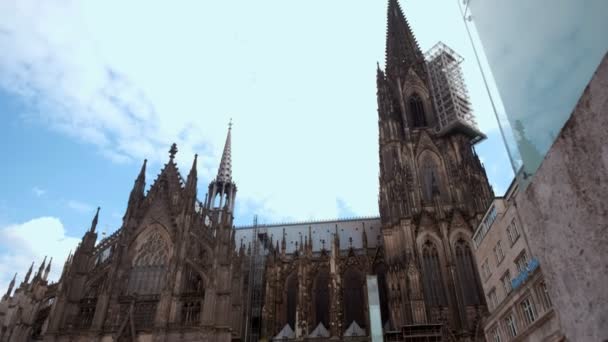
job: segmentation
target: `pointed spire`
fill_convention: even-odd
[[[45,256],[42,263],[40,265],[37,274],[36,272],[36,277],[42,277],[44,268],[46,263],[47,256]]]
[[[10,297],[15,284],[17,274],[16,272],[10,283],[9,284],[8,289],[4,297],[5,298],[6,298]]]
[[[219,182],[232,183],[231,160],[231,135],[232,121],[230,121],[226,140],[219,168],[218,169],[218,173],[216,179]]]
[[[414,65],[416,68],[422,70],[416,70],[419,76],[423,76],[424,71],[420,63],[423,62],[423,56],[417,41],[403,12],[397,0],[388,0],[387,25],[386,50],[386,72],[393,75],[407,72],[410,66]]]
[[[197,176],[197,160],[198,154],[195,154],[193,162],[192,167],[189,174],[188,175],[185,188],[186,188],[186,191],[190,191],[194,190],[194,194],[196,192]]]
[[[51,257],[47,266],[44,272],[43,279],[43,280],[47,280],[49,274],[51,269],[52,257]]]
[[[33,271],[33,267],[34,263],[33,261],[29,269],[26,274],[25,278],[24,279],[24,283],[28,283],[32,272]]]
[[[128,206],[125,216],[126,217],[128,213],[132,212],[138,204],[144,197],[145,185],[145,175],[147,163],[147,159],[144,159],[144,161],[139,174],[136,179],[133,187],[129,197]]]
[[[91,233],[95,233],[95,231],[98,221],[98,217],[100,209],[98,206],[97,211],[92,221],[91,227],[90,230]]]

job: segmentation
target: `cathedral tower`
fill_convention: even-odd
[[[485,138],[472,121],[463,120],[463,111],[471,117],[466,90],[444,94],[440,92],[453,86],[451,75],[444,71],[434,73],[433,64],[453,57],[453,52],[443,45],[439,46],[440,51],[425,59],[397,0],[389,0],[386,45],[386,70],[377,69],[377,90],[379,125],[380,176],[379,203],[388,271],[386,276],[390,310],[390,321],[394,328],[424,324],[446,323],[456,335],[470,336],[474,331],[485,308],[473,259],[471,239],[472,233],[493,197],[485,172],[473,147],[473,143]],[[441,100],[447,96],[458,106],[449,107]]]

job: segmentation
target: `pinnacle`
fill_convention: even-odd
[[[230,121],[226,140],[219,168],[218,169],[218,173],[216,179],[217,182],[232,183],[231,160],[231,137],[232,121]]]

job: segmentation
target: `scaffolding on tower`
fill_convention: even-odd
[[[475,143],[487,137],[478,129],[472,109],[467,89],[464,82],[462,71],[460,65],[463,60],[463,58],[450,48],[441,42],[439,42],[425,54],[426,67],[432,90],[432,97],[437,115],[438,127],[438,133],[441,135],[457,131],[466,135]]]

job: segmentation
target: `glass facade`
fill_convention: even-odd
[[[461,10],[487,84],[487,88],[495,108],[495,112],[515,171],[522,169],[526,176],[534,173],[572,112],[578,100],[608,48],[608,0],[513,0],[509,1],[491,0],[458,0],[461,6]]]

